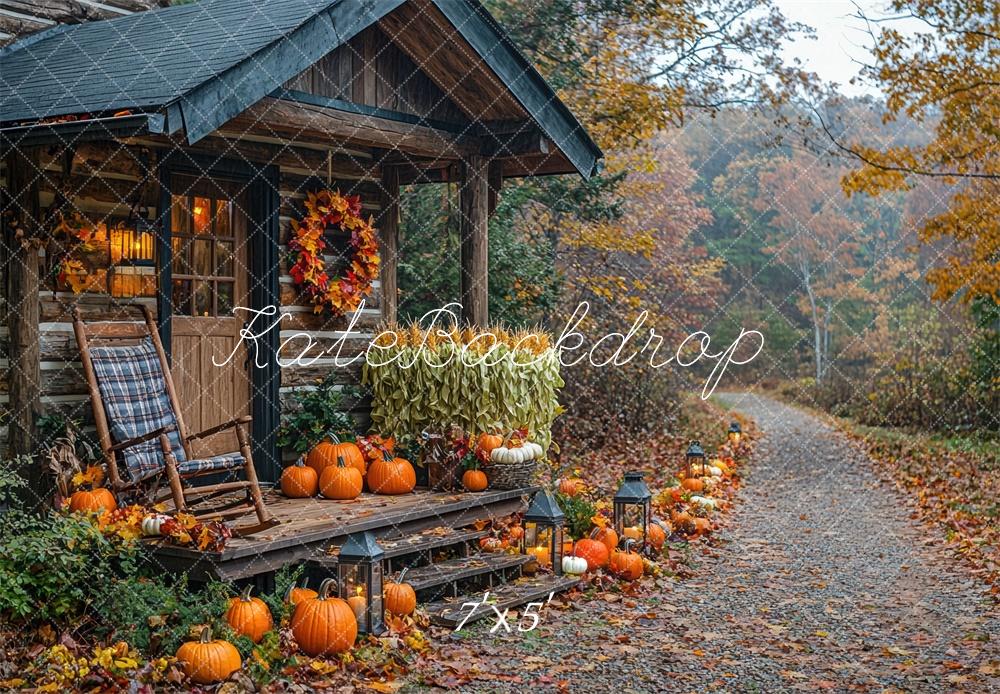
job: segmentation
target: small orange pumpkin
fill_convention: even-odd
[[[504,438],[500,435],[485,433],[479,435],[477,442],[477,447],[484,457],[488,460],[493,450],[494,449],[503,445]]]
[[[652,548],[657,551],[661,550],[666,541],[667,534],[667,530],[663,522],[654,518],[647,529],[647,541]]]
[[[610,571],[615,575],[625,580],[635,580],[639,578],[643,575],[643,564],[641,556],[631,551],[633,540],[626,540],[624,550],[616,550],[611,553],[609,565]]]
[[[575,497],[583,491],[584,486],[582,480],[575,478],[563,478],[559,480],[558,488],[558,492],[566,496]]]
[[[416,484],[415,470],[409,461],[399,457],[393,458],[389,452],[383,452],[383,459],[373,463],[368,472],[367,480],[369,489],[373,494],[396,495],[412,492]]]
[[[338,458],[343,457],[347,466],[356,467],[363,476],[366,471],[365,457],[360,449],[355,443],[341,442],[335,434],[331,433],[325,440],[315,446],[309,453],[306,460],[306,464],[311,467],[321,476],[326,467],[337,465]]]
[[[488,479],[486,475],[482,470],[474,469],[464,471],[461,482],[465,489],[471,492],[479,492],[485,490],[488,486]]]
[[[416,606],[416,593],[410,584],[402,582],[408,569],[404,568],[399,575],[396,582],[387,582],[384,587],[384,608],[394,615],[400,617],[412,614]]]
[[[712,528],[711,520],[701,517],[694,517],[694,534],[699,536],[711,532]]]
[[[264,635],[273,628],[273,619],[269,607],[259,598],[249,596],[253,586],[247,586],[239,597],[230,599],[230,605],[225,617],[226,621],[236,633],[246,636],[256,643],[260,642]]]
[[[615,530],[609,527],[599,527],[594,529],[591,534],[590,537],[603,543],[606,547],[609,553],[613,551],[618,546],[619,538]]]
[[[305,599],[297,604],[293,613],[290,624],[293,636],[298,645],[306,654],[314,657],[344,652],[350,649],[356,641],[358,630],[357,620],[353,611],[346,601],[330,596],[330,590],[335,584],[335,579],[327,578],[321,585],[317,597]]]
[[[280,484],[282,493],[289,498],[305,498],[315,496],[319,488],[319,475],[315,469],[306,465],[303,457],[299,457],[295,464],[285,468],[281,475]]]
[[[704,490],[704,483],[702,479],[698,477],[688,477],[683,479],[681,483],[684,489],[695,492],[700,492]]]
[[[199,640],[186,642],[181,645],[176,653],[176,658],[189,678],[197,684],[211,684],[225,680],[242,667],[242,662],[238,651],[233,645],[223,640],[212,640],[210,626],[202,629]]]
[[[357,468],[347,466],[344,458],[340,455],[335,466],[329,466],[324,469],[320,477],[319,488],[322,496],[329,499],[348,500],[357,498],[361,493],[363,485],[363,477]]]
[[[598,540],[590,538],[584,538],[577,542],[573,551],[574,556],[587,560],[588,571],[593,571],[597,569],[608,565],[609,559],[609,552],[607,546],[602,542]]]
[[[285,602],[293,607],[304,600],[317,597],[318,592],[307,587],[307,581],[303,581],[302,587],[291,585],[285,595]]]
[[[73,493],[70,499],[70,510],[75,512],[79,511],[84,512],[96,512],[109,511],[117,509],[117,504],[114,496],[110,490],[102,487],[98,487],[91,490],[79,490]]]
[[[672,523],[675,528],[682,532],[689,533],[695,531],[695,525],[694,518],[686,511],[673,511],[671,519]]]

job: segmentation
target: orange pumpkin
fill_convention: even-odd
[[[615,530],[609,527],[600,527],[591,532],[590,537],[603,543],[606,547],[609,553],[613,551],[618,546],[619,538]]]
[[[607,546],[602,542],[598,540],[585,538],[578,541],[575,546],[573,553],[576,557],[584,558],[587,562],[589,572],[608,565],[609,560],[609,552]]]
[[[582,492],[584,486],[582,480],[574,478],[564,478],[559,480],[558,488],[558,492],[566,496],[572,497],[576,496]]]
[[[339,456],[336,465],[326,467],[320,476],[319,487],[322,496],[329,499],[348,500],[357,498],[361,493],[363,485],[363,477],[356,467],[347,466],[344,458]]]
[[[289,498],[305,498],[315,496],[319,488],[319,475],[315,469],[306,465],[303,457],[299,457],[295,464],[284,469],[281,476],[280,485],[282,493]]]
[[[694,531],[695,527],[694,518],[688,512],[684,511],[679,512],[675,511],[672,515],[671,520],[674,527],[679,531],[689,533]]]
[[[711,532],[712,528],[711,522],[708,518],[696,517],[694,519],[694,534],[698,536]]]
[[[462,484],[469,492],[479,492],[485,490],[488,486],[488,480],[486,474],[482,471],[477,469],[475,470],[470,469],[464,472],[462,478]]]
[[[684,489],[695,492],[700,492],[704,490],[704,483],[702,479],[697,477],[691,477],[687,478],[684,478],[681,483]]]
[[[318,597],[305,599],[296,605],[290,624],[293,636],[298,645],[306,654],[315,657],[348,651],[354,645],[358,631],[357,619],[350,606],[342,599],[330,596],[330,590],[335,584],[335,579],[327,579],[321,584]]]
[[[412,491],[416,484],[416,478],[413,466],[406,460],[402,458],[393,458],[387,451],[381,460],[374,462],[369,469],[367,479],[369,490],[375,494],[392,495],[404,494]]]
[[[396,582],[387,582],[384,587],[384,604],[389,613],[400,617],[412,614],[416,606],[416,593],[410,584],[402,581],[408,569],[403,569]]]
[[[311,467],[321,476],[323,471],[327,467],[336,465],[339,457],[343,457],[347,465],[357,468],[363,476],[366,471],[366,464],[364,456],[356,444],[348,442],[341,442],[337,436],[330,434],[325,440],[315,446],[309,453],[306,460],[306,464]]]
[[[639,578],[643,575],[643,564],[641,556],[631,551],[632,540],[627,540],[624,550],[616,550],[611,553],[609,565],[610,571],[615,575],[625,580],[635,580]]]
[[[210,627],[204,627],[198,641],[184,642],[176,653],[176,658],[189,678],[197,684],[211,684],[225,680],[242,667],[242,662],[238,651],[233,645],[223,640],[212,640]]]
[[[285,602],[293,607],[304,600],[317,597],[318,592],[307,587],[304,581],[302,587],[291,585],[285,595]]]
[[[226,621],[236,633],[246,636],[257,644],[265,634],[273,628],[273,620],[269,607],[259,598],[249,596],[252,586],[247,586],[239,597],[231,599],[229,608],[225,616]]]
[[[653,519],[647,529],[647,541],[652,548],[657,551],[661,550],[666,541],[667,531],[663,522],[657,519]]]
[[[503,437],[499,435],[484,433],[479,435],[477,442],[477,447],[484,457],[488,460],[493,450],[494,449],[503,445]]]
[[[117,504],[114,495],[106,488],[99,487],[91,490],[79,490],[73,493],[70,499],[70,510],[76,512],[96,512],[109,511],[117,509]]]

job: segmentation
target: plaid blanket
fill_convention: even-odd
[[[178,462],[178,472],[183,475],[236,469],[245,464],[241,453],[231,453],[203,459],[188,460],[180,439],[176,417],[170,402],[161,365],[151,337],[136,345],[92,347],[90,352],[112,438],[116,442],[128,440],[162,427],[173,425],[174,429],[167,434],[172,451]],[[166,466],[158,437],[125,449],[119,453],[124,460],[130,478],[135,482],[160,474]]]

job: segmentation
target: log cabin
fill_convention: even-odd
[[[253,457],[261,481],[276,481],[283,461],[275,439],[285,398],[334,368],[327,357],[304,366],[290,359],[302,350],[295,337],[305,334],[321,345],[342,339],[344,356],[364,351],[377,326],[396,319],[401,186],[451,182],[459,197],[462,313],[470,324],[487,323],[488,222],[506,178],[568,174],[589,178],[599,170],[602,153],[583,127],[477,0],[212,0],[142,11],[153,2],[118,0],[63,24],[47,20],[39,31],[18,37],[0,50],[0,179],[3,196],[3,242],[0,248],[0,400],[7,453],[37,453],[39,416],[58,413],[91,426],[93,419],[70,318],[75,309],[87,320],[136,321],[129,305],[144,304],[154,312],[189,427],[195,431],[250,414]],[[316,313],[288,272],[290,220],[302,217],[305,195],[324,188],[358,196],[377,229],[381,269],[363,309],[339,316]],[[350,529],[376,528],[363,512],[352,521],[338,518],[268,545],[238,544],[213,559],[205,575],[238,579],[303,558]],[[55,271],[61,241],[50,226],[58,208],[90,231],[79,277]],[[466,502],[439,498],[433,519],[412,503],[380,522],[397,530],[437,520],[456,527],[477,517]],[[236,306],[261,311],[280,306],[281,326],[250,342],[240,338],[250,314],[239,315]],[[201,563],[195,552],[166,551],[160,561],[190,572]],[[506,512],[522,506],[522,493],[500,492],[480,501]],[[330,263],[346,243],[344,238],[327,238]],[[358,367],[343,372],[345,384],[359,379]],[[212,361],[237,353],[220,368]]]

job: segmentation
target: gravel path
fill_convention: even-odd
[[[756,395],[722,395],[723,403],[754,418],[764,433],[719,548],[697,568],[697,577],[671,582],[663,593],[625,598],[615,606],[577,600],[568,611],[547,617],[547,627],[536,635],[491,636],[477,631],[467,645],[508,653],[509,673],[527,678],[509,682],[479,679],[462,687],[466,691],[520,691],[562,687],[574,692],[687,692],[706,691],[765,692],[813,690],[848,691],[1000,691],[1000,615],[984,590],[909,514],[903,500],[878,482],[870,463],[846,438],[810,414]]]

